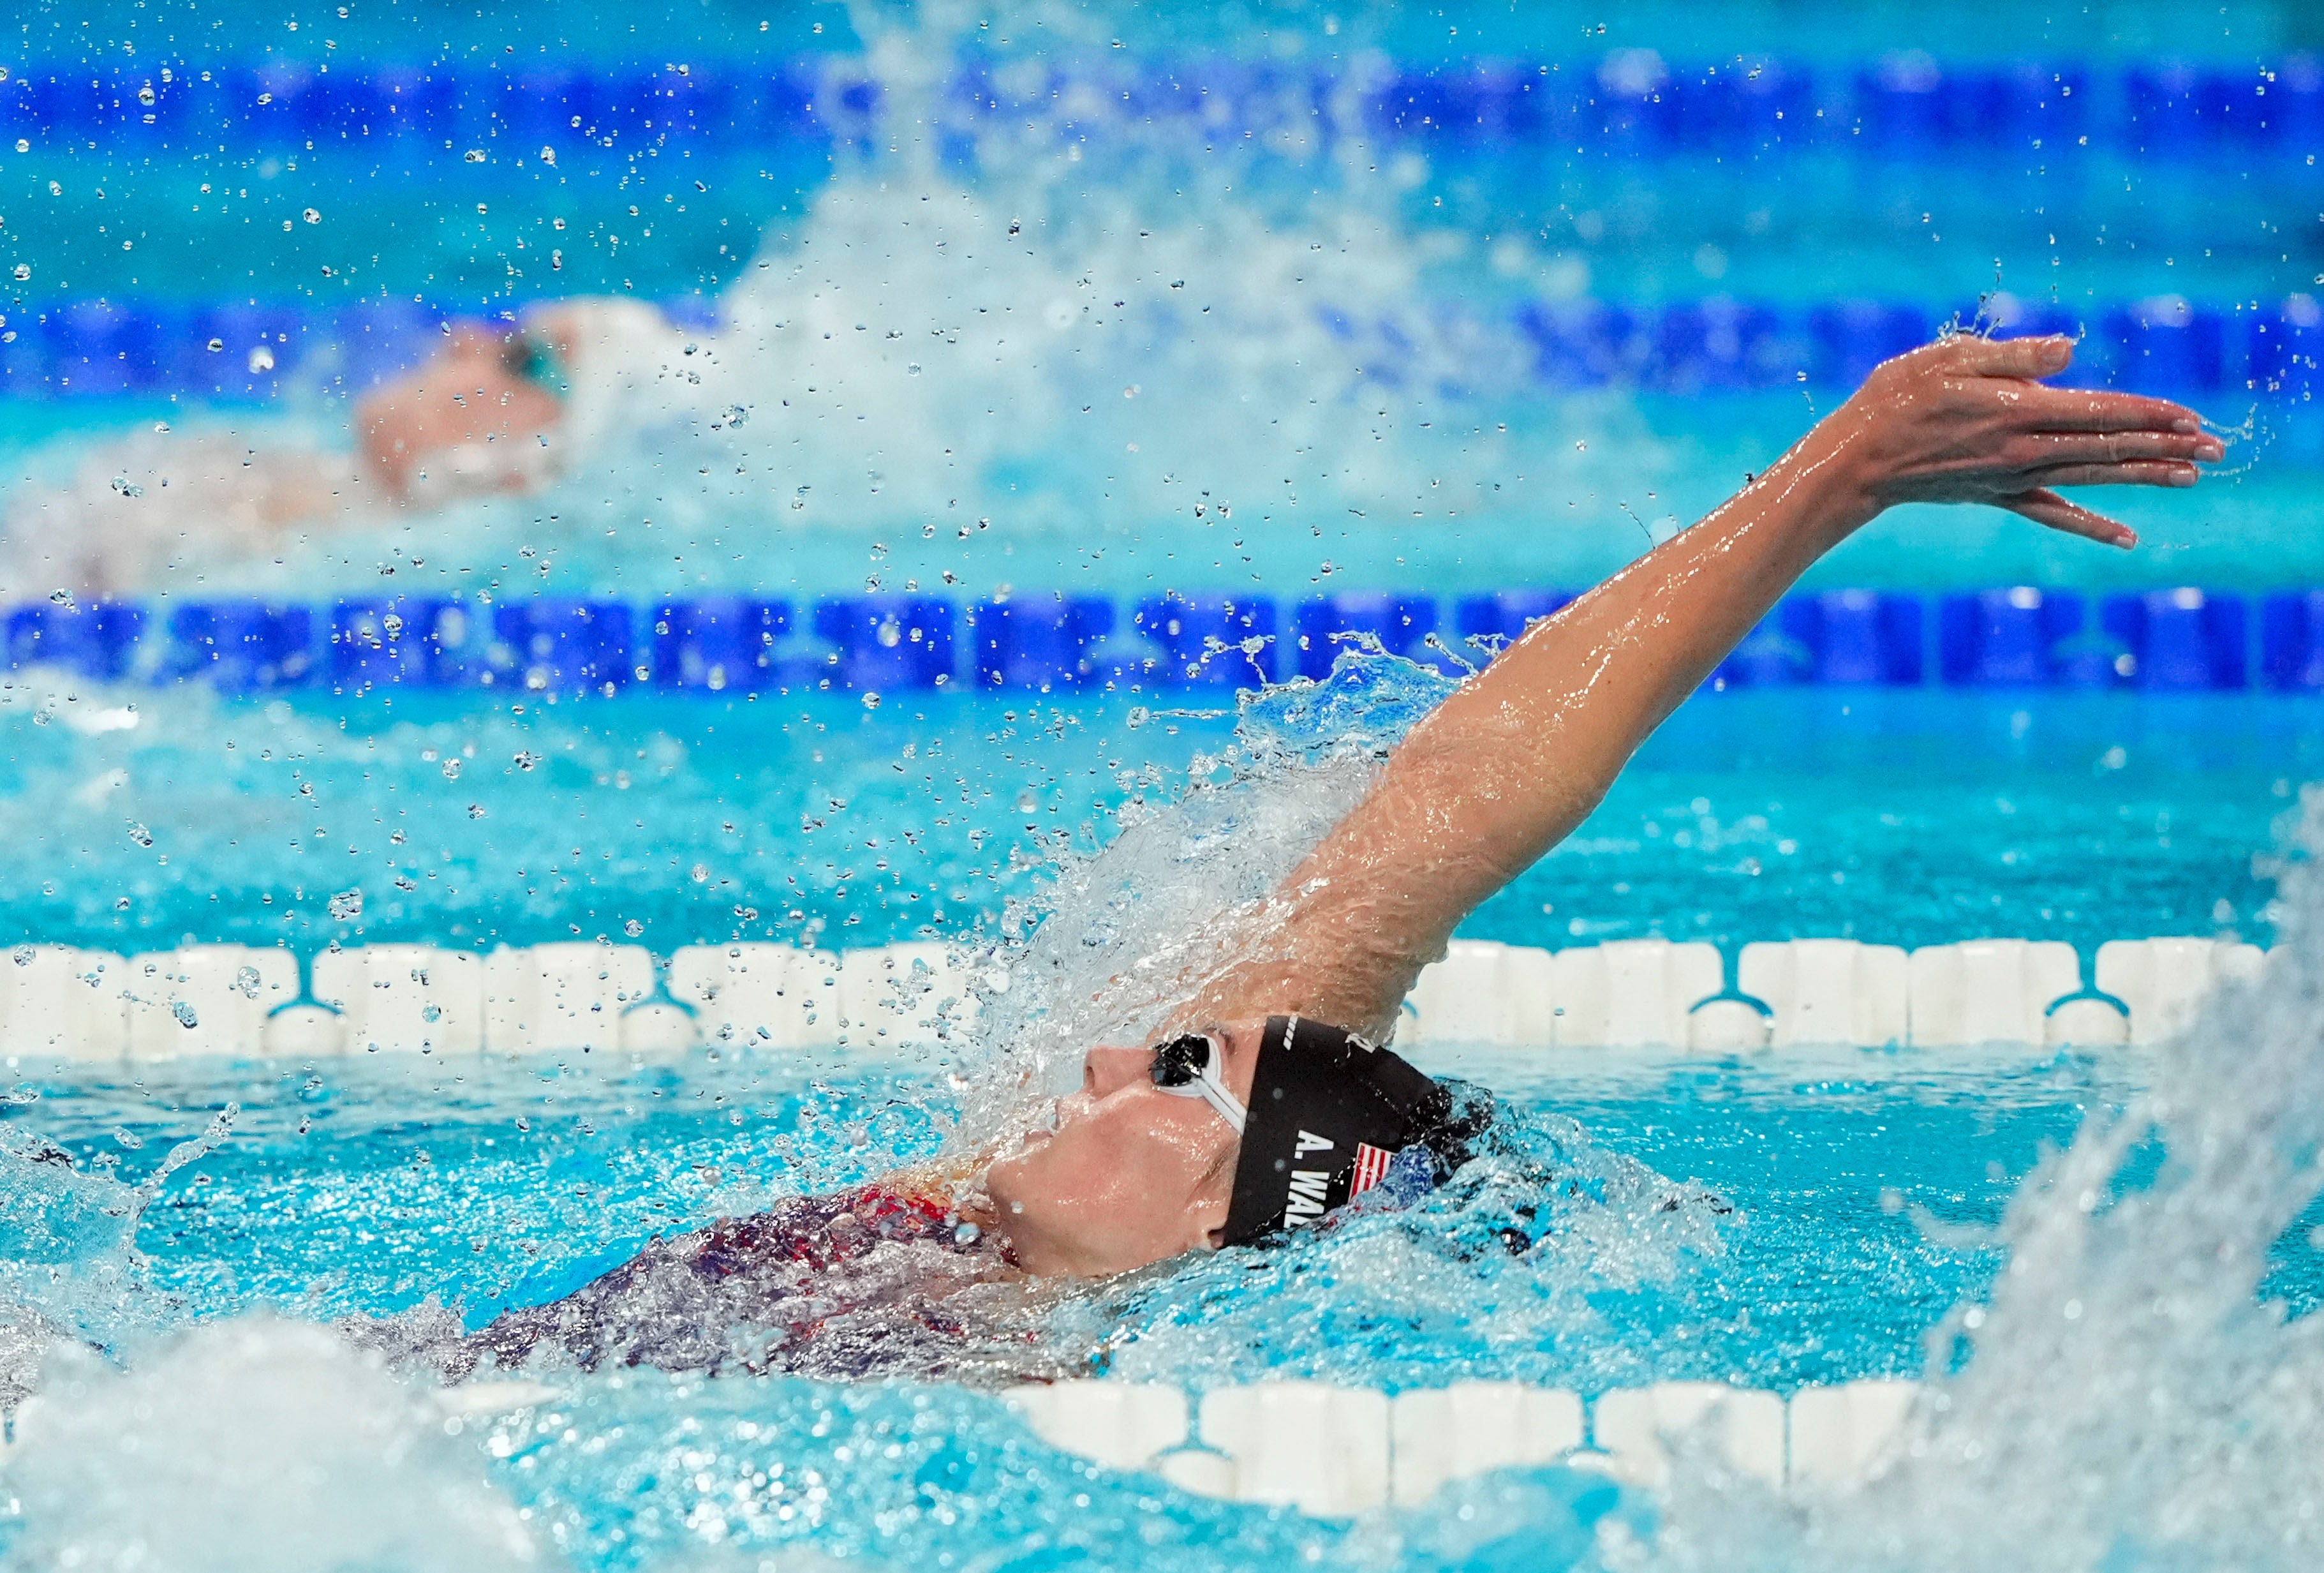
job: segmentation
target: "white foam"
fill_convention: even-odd
[[[22,1509],[11,1563],[28,1568],[147,1568],[158,1573],[305,1573],[318,1568],[410,1568],[492,1573],[549,1563],[551,1550],[483,1476],[476,1458],[447,1436],[443,1412],[321,1328],[258,1315],[204,1325],[137,1356],[125,1372],[74,1350],[57,1356],[44,1374],[40,1396],[19,1410],[8,1483]]]

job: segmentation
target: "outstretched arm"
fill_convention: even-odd
[[[2128,549],[2136,543],[2130,529],[2060,497],[2054,487],[2095,485],[2189,486],[2223,450],[2190,410],[2159,399],[2045,387],[2034,379],[2061,372],[2071,359],[2071,341],[2058,338],[1994,341],[1964,335],[1928,346],[1880,366],[1856,395],[1714,513],[1530,631],[1439,706],[1392,752],[1375,787],[1296,870],[1274,898],[1266,942],[1206,986],[1183,1014],[1189,1020],[1231,1020],[1293,1011],[1384,1036],[1421,967],[1439,956],[1457,922],[1565,837],[1591,813],[1636,749],[1818,558],[1895,503],[1978,501],[2009,509],[2043,526]]]

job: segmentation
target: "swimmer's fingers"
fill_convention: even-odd
[[[2071,502],[2045,487],[2000,500],[1998,505],[2043,526],[2127,550],[2136,547],[2137,533],[2122,523]]]
[[[2135,485],[2171,487],[2189,487],[2197,484],[2200,474],[2195,464],[2184,461],[2133,459],[2116,462],[2079,463],[2028,467],[2023,479],[2038,487]]]
[[[2193,434],[2200,432],[2202,420],[2196,411],[2168,400],[2123,393],[2046,387],[2024,390],[2024,412],[2043,430],[2061,431],[2122,431],[2139,430]]]
[[[2046,430],[2102,431],[2145,430],[2192,434],[2201,431],[2201,419],[2198,412],[2170,400],[2112,391],[2042,387],[2008,389],[2007,399]],[[2075,343],[2062,335],[1995,340],[1965,335],[1948,342],[1956,366],[1986,377],[2033,381],[2054,375],[2070,366]]]
[[[1941,342],[1958,368],[1983,376],[2035,379],[2056,375],[2071,364],[2074,341],[2061,335],[1991,340],[1974,334],[1963,334]]]
[[[2210,435],[2140,430],[2098,431],[2033,431],[2014,440],[2008,457],[2030,468],[2064,464],[2116,464],[2137,460],[2170,460],[2200,463],[2217,462],[2225,456],[2224,443]]]

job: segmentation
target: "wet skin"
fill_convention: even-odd
[[[1388,1041],[1420,969],[1442,955],[1455,924],[1582,823],[1643,741],[1820,557],[1890,507],[1904,502],[1982,504],[2012,511],[2036,525],[2127,550],[2137,542],[2129,527],[2060,496],[2060,486],[2190,486],[2225,450],[2192,410],[2159,399],[2043,385],[2072,360],[2072,344],[2060,338],[1993,342],[1968,336],[1929,345],[1882,365],[1856,395],[1720,509],[1526,633],[1449,697],[1392,750],[1369,793],[1249,918],[1252,941],[1226,967],[1172,981],[1181,1004],[1157,1037],[1207,1030],[1223,1041],[1222,1080],[1247,1105],[1267,1017],[1296,1013]],[[1151,1049],[1104,1046],[1089,1051],[1082,1087],[996,1158],[937,1213],[977,1224],[1022,1272],[1038,1276],[1105,1276],[1216,1245],[1231,1205],[1239,1134],[1209,1104],[1153,1085]]]
[[[1227,1218],[1240,1137],[1209,1103],[1157,1087],[1151,1078],[1153,1050],[1108,1046],[1092,1050],[1085,1059],[1082,1088],[1056,1104],[1055,1128],[1038,1124],[986,1170],[990,1226],[1018,1265],[1035,1275],[1103,1276],[1215,1245]],[[1225,1049],[1222,1079],[1247,1105],[1265,1025],[1262,1019],[1204,1026]]]

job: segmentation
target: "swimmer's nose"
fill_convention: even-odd
[[[1101,1047],[1091,1050],[1085,1059],[1084,1088],[1093,1098],[1102,1098],[1124,1087],[1150,1077],[1152,1056],[1151,1050],[1114,1047]]]

